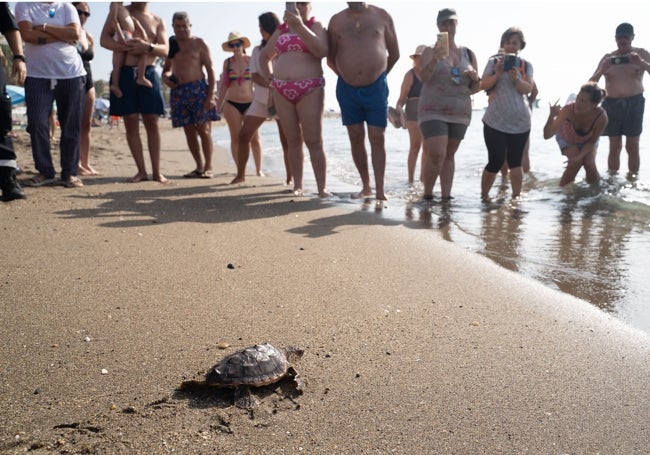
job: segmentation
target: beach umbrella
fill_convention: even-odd
[[[110,106],[110,101],[106,99],[101,98],[97,98],[95,101],[95,109],[105,111],[103,110],[108,110]]]
[[[19,104],[25,101],[25,92],[23,87],[12,85],[6,85],[6,92],[11,99],[12,106],[13,105]]]

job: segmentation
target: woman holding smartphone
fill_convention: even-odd
[[[324,107],[324,80],[321,60],[328,54],[328,39],[326,29],[311,15],[311,2],[295,2],[296,13],[292,12],[294,4],[288,2],[283,24],[275,31],[260,54],[259,71],[270,82],[274,103],[280,123],[287,137],[289,158],[293,175],[293,193],[298,196],[303,194],[303,165],[304,159],[303,144],[308,148],[317,186],[318,195],[323,198],[331,195],[326,188],[326,156],[323,148],[322,129],[322,119]],[[269,72],[268,61],[275,59],[273,76]]]

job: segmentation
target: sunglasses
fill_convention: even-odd
[[[238,48],[242,46],[242,43],[240,42],[236,42],[234,43],[230,43],[228,44],[229,48],[234,49],[234,48]]]
[[[89,12],[84,11],[80,10],[77,10],[78,13],[80,17],[83,16],[87,17],[86,18],[90,17],[91,13]]]

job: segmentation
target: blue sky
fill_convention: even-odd
[[[446,7],[455,7],[459,16],[457,42],[471,48],[477,56],[481,73],[489,56],[496,52],[502,32],[513,24],[523,28],[528,45],[521,55],[533,64],[542,102],[554,101],[558,98],[564,100],[592,75],[600,58],[606,53],[615,49],[614,31],[619,22],[630,22],[635,26],[636,38],[633,44],[647,49],[650,45],[650,24],[645,29],[641,18],[648,19],[647,7],[639,1],[534,1],[460,1],[444,3],[422,2],[370,2],[387,10],[394,19],[402,57],[389,75],[390,103],[395,104],[404,73],[412,66],[409,56],[418,44],[434,43],[437,30],[435,24],[437,10]],[[272,11],[282,17],[285,2],[241,2],[150,2],[150,9],[166,21],[168,35],[171,31],[171,17],[175,11],[183,10],[188,13],[193,25],[193,34],[206,40],[211,49],[216,73],[220,72],[223,60],[228,56],[220,47],[230,31],[238,31],[248,36],[254,44],[260,41],[257,18],[263,12]],[[98,40],[108,9],[108,2],[92,2],[88,28]],[[345,2],[328,2],[313,2],[312,14],[326,26],[331,16],[347,6]],[[107,50],[97,47],[93,68],[94,77],[107,79],[111,68],[111,55]],[[326,68],[326,108],[337,108],[334,92],[337,77]]]

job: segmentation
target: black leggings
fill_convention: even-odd
[[[488,153],[488,157],[489,161],[485,168],[489,172],[498,174],[507,158],[509,168],[515,168],[521,166],[522,159],[524,150],[530,134],[530,130],[523,133],[511,134],[499,131],[484,124],[484,138]]]

